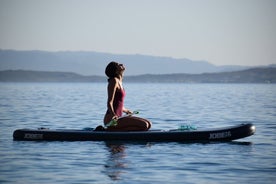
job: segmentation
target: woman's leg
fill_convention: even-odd
[[[136,122],[136,121],[141,124],[142,123],[144,123],[146,126],[148,131],[151,127],[151,122],[149,120],[142,118],[134,116],[129,116],[131,122],[132,121]]]
[[[133,116],[127,116],[118,119],[118,124],[116,126],[112,127],[108,127],[107,131],[146,131],[151,128],[151,122],[145,119]]]

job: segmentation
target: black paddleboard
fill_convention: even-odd
[[[41,129],[18,129],[13,132],[13,136],[14,140],[31,141],[96,141],[155,141],[159,142],[164,141],[188,142],[191,141],[195,142],[212,141],[229,141],[244,138],[253,135],[255,132],[255,126],[250,123],[226,127],[209,129],[203,130],[160,130],[138,131],[119,132],[101,131],[95,131],[94,129],[88,130],[57,129],[55,130],[39,128]]]

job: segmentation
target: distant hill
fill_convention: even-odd
[[[0,82],[101,82],[106,81],[106,78],[101,76],[85,76],[70,72],[57,72],[41,71],[37,71],[17,70],[8,70],[6,71],[0,71]]]
[[[21,70],[44,71],[48,71],[71,72],[83,75],[95,75],[104,76],[104,71],[106,66],[109,62],[114,60],[123,63],[127,68],[125,75],[159,74],[168,74],[181,73],[194,74],[207,73],[231,71],[236,71],[250,68],[251,67],[239,66],[216,66],[206,61],[195,61],[188,59],[177,59],[169,57],[161,57],[142,55],[137,54],[133,55],[113,54],[107,53],[91,52],[73,51],[75,52],[65,51],[57,52],[33,51],[0,50],[0,70]]]
[[[171,83],[169,82],[180,83],[276,83],[276,68],[252,68],[254,69],[249,69],[241,71],[229,72],[212,73],[194,74],[175,74],[153,75],[147,75],[133,76],[127,77],[126,81],[137,82],[164,82]]]
[[[126,76],[124,79],[125,82],[129,82],[152,83],[156,82],[163,83],[276,83],[276,68],[255,68],[241,71],[229,72],[214,73],[194,74],[171,74],[155,75],[151,74],[132,76]],[[14,70],[8,70],[6,71],[0,71],[0,82],[107,82],[106,77],[100,76],[85,76],[70,72],[58,72],[36,71]]]

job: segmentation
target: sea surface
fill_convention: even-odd
[[[107,98],[106,83],[0,83],[0,183],[55,183],[59,184],[104,183],[192,183],[275,183],[276,177],[276,85],[272,84],[162,84],[154,83],[144,84],[128,83],[124,84],[127,94],[125,101],[125,106],[133,110],[140,111],[139,116],[149,119],[153,124],[152,129],[174,129],[184,124],[195,125],[199,129],[236,125],[245,122],[252,122],[256,127],[256,134],[250,137],[231,142],[207,143],[163,142],[165,143],[147,142],[142,143],[136,142],[63,142],[59,141],[49,142],[39,142],[13,141],[12,134],[15,129],[44,127],[52,129],[60,128],[79,129],[100,125],[106,110],[106,102]]]

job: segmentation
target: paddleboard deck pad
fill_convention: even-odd
[[[221,128],[217,128],[202,130],[185,130],[185,131],[176,129],[174,130],[160,130],[138,131],[119,132],[103,131],[95,131],[94,129],[86,130],[58,129],[55,130],[43,128],[35,129],[18,129],[13,132],[13,140],[30,141],[146,141],[151,142],[155,141],[159,142],[163,141],[188,142],[190,141],[195,142],[202,142],[206,141],[210,142],[217,141],[230,141],[247,137],[253,135],[255,132],[255,125],[249,123]]]

